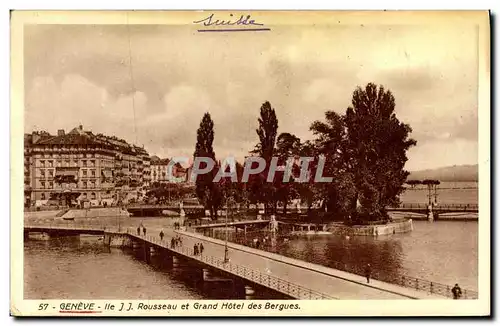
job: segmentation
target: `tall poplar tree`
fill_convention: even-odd
[[[250,188],[254,191],[259,193],[254,193],[261,203],[262,201],[265,206],[265,213],[269,215],[270,203],[273,207],[272,208],[275,213],[276,210],[275,199],[275,188],[272,183],[267,183],[267,179],[269,164],[274,154],[276,141],[278,130],[278,120],[274,109],[268,101],[265,101],[260,108],[260,116],[258,120],[259,126],[256,132],[259,138],[259,143],[257,143],[252,153],[257,154],[266,161],[266,168],[261,174],[252,176],[251,182],[252,184]]]
[[[196,181],[196,194],[201,203],[203,203],[206,209],[209,209],[211,218],[213,219],[217,219],[217,210],[220,206],[221,200],[220,190],[217,184],[213,182],[216,171],[216,169],[214,169],[208,173],[202,175],[198,175]],[[214,123],[209,113],[208,112],[204,114],[197,132],[197,140],[194,155],[194,157],[208,157],[215,161],[215,154],[213,149],[214,133]],[[201,168],[204,168],[203,163]]]

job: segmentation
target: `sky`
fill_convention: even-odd
[[[435,26],[411,25],[332,25],[270,26],[270,32],[221,33],[198,33],[195,27],[184,25],[24,25],[25,133],[43,129],[55,134],[59,128],[68,131],[81,124],[86,130],[116,136],[146,148],[150,154],[165,157],[193,155],[197,129],[204,113],[210,111],[215,127],[214,149],[218,158],[229,156],[244,157],[258,142],[256,131],[260,106],[268,100],[275,109],[279,122],[279,132],[290,132],[305,140],[313,137],[309,129],[312,122],[323,119],[326,110],[343,113],[350,104],[354,88],[373,82],[391,90],[396,100],[396,116],[413,128],[412,136],[418,144],[408,152],[407,169],[411,171],[452,165],[477,164],[478,136],[477,120],[478,86],[477,30],[473,25]]]

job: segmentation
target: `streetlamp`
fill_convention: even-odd
[[[228,253],[228,211],[229,209],[228,198],[225,199],[226,204],[225,229],[225,242],[224,259],[224,263],[228,263],[229,262]]]

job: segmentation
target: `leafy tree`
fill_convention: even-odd
[[[275,201],[283,203],[283,214],[286,214],[289,201],[298,197],[299,195],[300,188],[298,184],[293,181],[299,174],[299,167],[294,164],[292,167],[292,176],[288,182],[283,182],[284,172],[282,171],[276,172],[273,183],[275,190],[274,194],[275,196]],[[286,166],[287,162],[290,158],[296,159],[301,154],[301,142],[299,138],[292,134],[288,133],[282,133],[277,137],[276,150],[276,154],[278,158],[278,166]]]
[[[217,209],[220,207],[222,199],[219,187],[213,181],[216,171],[214,169],[208,173],[202,175],[198,175],[196,181],[196,194],[201,203],[210,211],[210,215],[212,219],[217,219]],[[194,154],[194,157],[208,157],[215,161],[215,154],[213,149],[214,131],[214,124],[208,111],[203,117],[197,132],[197,141]]]
[[[422,182],[421,180],[407,180],[406,183],[407,184],[411,186],[411,188],[416,188],[414,187],[418,185],[423,183]]]
[[[403,185],[410,173],[403,169],[407,159],[406,152],[412,146],[416,145],[416,141],[408,137],[412,130],[410,126],[399,121],[394,113],[395,107],[395,99],[391,92],[385,90],[383,86],[377,87],[374,83],[370,83],[363,89],[359,87],[353,92],[352,106],[347,109],[345,120],[348,138],[348,151],[352,156],[352,169],[357,193],[351,207],[355,206],[358,197],[362,207],[362,214],[364,219],[388,218],[384,208],[389,205],[399,204],[399,196],[404,189]]]
[[[403,185],[409,173],[403,169],[407,159],[406,152],[410,147],[415,145],[416,141],[408,137],[411,132],[410,126],[399,121],[394,113],[395,107],[395,99],[391,92],[385,90],[383,86],[378,87],[370,82],[364,89],[359,87],[354,91],[352,99],[352,106],[348,108],[343,116],[331,111],[326,112],[326,122],[315,121],[310,127],[316,136],[315,146],[318,152],[326,156],[328,165],[324,168],[334,177],[334,182],[327,186],[323,196],[328,199],[333,210],[346,214],[362,221],[389,218],[384,207],[397,204],[399,200],[399,196],[404,189]],[[361,208],[357,209],[359,201]]]

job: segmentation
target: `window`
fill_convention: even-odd
[[[91,167],[95,166],[95,160],[90,160],[90,166],[93,166]]]
[[[46,182],[42,181],[39,183],[41,184],[41,188],[44,189],[45,189],[45,183]]]
[[[83,176],[86,177],[87,175],[87,170],[83,170]]]
[[[48,161],[47,160],[48,164],[49,167],[53,167],[53,161]]]
[[[95,177],[96,171],[95,170],[91,170],[91,176],[94,177]]]
[[[83,188],[87,188],[87,182],[85,181],[84,180],[82,184]]]
[[[41,196],[41,200],[45,200],[45,193],[42,193]]]
[[[82,160],[82,166],[86,167],[87,165],[87,161],[86,160]]]
[[[53,177],[53,170],[48,170],[49,176],[49,177]]]
[[[44,160],[40,160],[40,165],[41,167],[45,167],[45,161]]]
[[[52,189],[53,189],[53,182],[51,181],[49,181],[49,188]]]
[[[91,194],[91,199],[94,200],[96,199],[96,195],[93,191]]]
[[[41,169],[40,172],[40,174],[42,178],[45,177],[45,170]]]
[[[70,160],[65,160],[65,165],[63,166],[69,167],[70,165]]]

